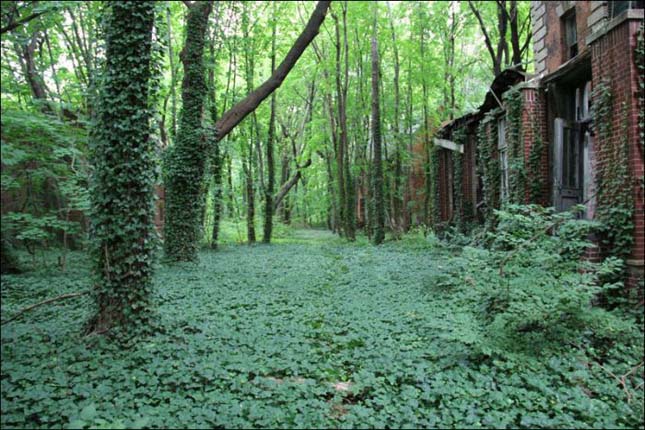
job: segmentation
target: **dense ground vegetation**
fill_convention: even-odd
[[[598,231],[627,231],[627,225],[579,221],[579,207],[561,214],[540,206],[519,205],[526,183],[513,183],[513,200],[500,199],[499,167],[494,136],[479,136],[478,163],[484,172],[484,206],[465,208],[459,192],[453,202],[457,217],[441,224],[437,175],[439,159],[430,142],[439,125],[479,105],[494,75],[508,66],[524,71],[531,69],[529,4],[512,0],[493,2],[71,2],[1,1],[1,154],[2,230],[0,424],[4,428],[498,427],[623,428],[644,427],[643,291],[625,289],[623,252],[595,264],[582,258]],[[455,186],[463,180],[461,157],[454,160]],[[509,121],[509,132],[517,144],[517,124]],[[264,244],[256,244],[256,230],[262,225]]]
[[[88,317],[87,298],[43,308],[2,326],[2,427],[240,427],[565,427],[635,427],[643,425],[643,343],[642,318],[618,308],[610,312],[599,308],[590,313],[587,294],[600,292],[588,281],[611,271],[606,265],[580,273],[570,257],[580,246],[542,235],[524,235],[509,225],[493,249],[455,243],[447,245],[434,238],[412,233],[400,241],[373,248],[365,237],[350,245],[320,230],[278,230],[276,244],[250,247],[231,244],[201,254],[200,263],[161,268],[154,280],[158,333],[119,349],[100,336],[80,337],[77,322]],[[3,277],[2,315],[11,315],[21,307],[48,296],[76,291],[87,284],[88,266],[83,255],[77,253],[67,274],[47,267],[26,274]],[[551,219],[524,209],[505,214],[508,224],[549,223]],[[234,226],[225,226],[224,241],[238,241]]]

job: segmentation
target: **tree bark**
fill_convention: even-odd
[[[205,97],[208,91],[205,79],[203,56],[209,16],[211,12],[212,2],[197,2],[188,7],[186,41],[180,57],[184,67],[184,74],[182,84],[182,110],[175,145],[168,150],[166,161],[166,218],[164,234],[164,245],[166,258],[175,261],[189,261],[197,259],[197,247],[202,228],[200,221],[202,214],[202,185],[204,176],[205,158],[203,154],[207,149],[206,141],[202,125],[202,119]]]
[[[372,134],[374,151],[373,152],[373,172],[372,176],[373,184],[374,210],[374,235],[373,240],[374,244],[380,244],[384,241],[385,213],[383,191],[383,175],[381,147],[379,83],[379,60],[377,36],[377,6],[375,6],[374,26],[371,44],[371,58],[372,72],[371,76],[372,84]]]
[[[276,95],[274,91],[271,97],[270,115],[266,151],[267,173],[268,171],[267,185],[265,191],[265,207],[264,222],[263,243],[270,243],[271,239],[274,208],[273,197],[275,178],[274,146],[275,132],[275,109]],[[272,40],[271,55],[271,72],[275,73],[276,41],[276,7],[274,2],[273,7]]]

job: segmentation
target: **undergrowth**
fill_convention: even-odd
[[[90,311],[87,297],[41,307],[2,327],[2,427],[131,428],[153,427],[232,428],[279,427],[458,427],[627,428],[643,426],[643,329],[621,305],[610,310],[591,305],[608,287],[596,281],[610,278],[611,265],[589,266],[577,258],[586,241],[579,239],[588,226],[574,225],[556,215],[530,208],[518,208],[497,215],[500,220],[496,236],[475,235],[484,247],[465,237],[447,248],[433,235],[414,234],[375,248],[366,241],[348,245],[319,231],[290,231],[279,244],[249,246],[223,245],[218,252],[202,251],[199,264],[160,266],[155,278],[154,299],[160,330],[126,350],[119,350],[101,336],[82,337],[80,324]],[[26,306],[52,296],[88,288],[88,266],[82,254],[74,254],[73,263],[64,274],[53,267],[2,277],[2,320]],[[556,236],[545,234],[549,223],[557,223]]]

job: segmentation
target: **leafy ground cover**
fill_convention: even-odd
[[[223,245],[217,252],[203,251],[199,265],[161,266],[155,280],[158,333],[124,348],[115,347],[100,337],[83,337],[80,328],[91,312],[89,297],[76,298],[40,309],[2,326],[1,424],[3,428],[62,427],[134,428],[149,427],[302,427],[566,427],[643,427],[642,368],[635,367],[642,359],[642,334],[627,334],[598,353],[594,344],[576,342],[539,351],[520,349],[503,354],[479,340],[486,337],[481,297],[474,281],[456,285],[453,280],[478,276],[479,267],[458,250],[441,247],[436,240],[413,237],[378,247],[366,246],[366,240],[348,245],[320,231],[297,231],[270,246]],[[51,296],[86,289],[90,283],[86,259],[77,253],[66,274],[49,268],[2,277],[2,320],[25,306]]]

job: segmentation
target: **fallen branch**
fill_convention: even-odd
[[[47,304],[64,299],[76,297],[88,294],[91,292],[89,291],[81,291],[83,292],[70,293],[64,294],[56,297],[50,298],[32,305],[28,306],[24,308],[12,317],[0,323],[1,324],[5,324],[16,319],[25,313],[43,305]]]
[[[633,396],[629,390],[627,386],[626,379],[629,376],[645,364],[643,361],[632,368],[626,373],[620,377],[616,376],[613,372],[607,369],[600,364],[595,362],[599,367],[615,379],[621,386],[626,395],[628,405],[631,401]]]

